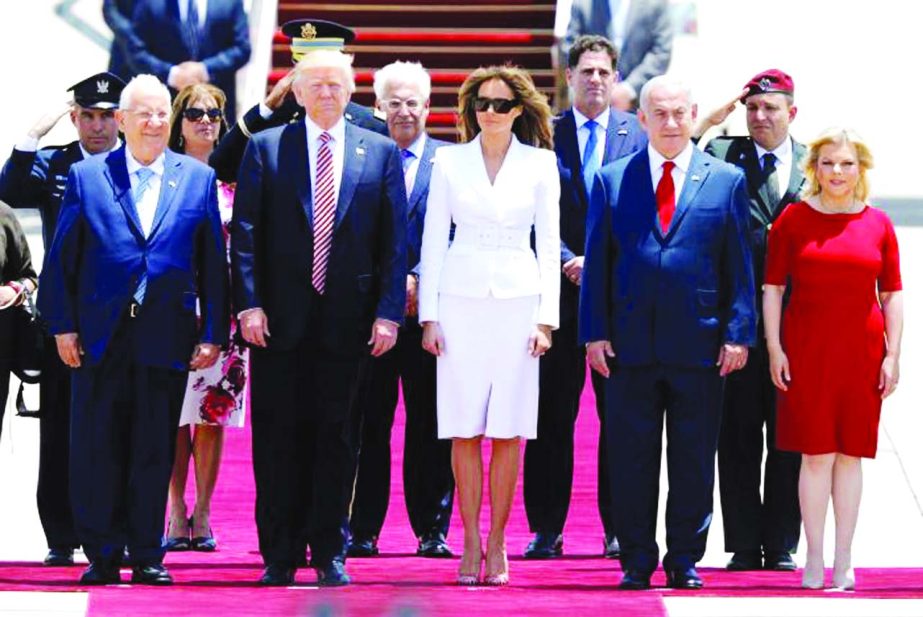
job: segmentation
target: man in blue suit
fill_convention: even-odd
[[[594,174],[601,166],[646,147],[647,138],[634,115],[609,108],[611,91],[618,78],[616,69],[618,53],[610,41],[600,35],[580,36],[569,50],[567,76],[574,95],[574,107],[555,120],[554,140],[561,180],[561,326],[554,336],[554,346],[541,358],[538,439],[527,441],[524,468],[524,501],[530,528],[536,535],[525,551],[525,557],[537,559],[559,556],[563,551],[563,530],[569,506],[572,486],[574,429],[585,379],[586,365],[584,349],[578,344],[577,319],[589,192]],[[604,530],[604,555],[617,558],[619,549],[611,514],[611,492],[608,481],[604,432],[601,428],[598,453],[598,507]],[[600,423],[604,426],[604,380],[594,373],[593,384]]]
[[[112,32],[113,38],[110,48],[110,57],[108,70],[122,79],[130,79],[135,73],[128,62],[129,46],[129,40],[134,34],[134,28],[132,22],[132,16],[136,0],[103,0],[103,17]]]
[[[321,50],[309,53],[297,64],[292,89],[307,114],[303,122],[266,130],[252,137],[240,168],[232,227],[232,281],[242,336],[251,346],[253,457],[257,493],[256,516],[261,552],[266,566],[260,584],[275,586],[290,585],[308,544],[320,586],[348,585],[343,556],[346,546],[345,522],[352,493],[355,462],[349,418],[357,393],[360,372],[369,355],[378,357],[394,346],[405,309],[407,265],[406,239],[406,198],[399,148],[389,139],[346,122],[342,114],[355,87],[350,56],[339,51]]]
[[[695,566],[704,554],[712,510],[715,458],[720,422],[724,376],[743,367],[756,334],[754,286],[749,240],[749,206],[744,175],[736,168],[698,151],[690,141],[696,110],[687,87],[663,75],[650,80],[642,90],[639,118],[649,135],[648,148],[600,169],[595,178],[588,219],[588,237],[580,307],[580,332],[591,367],[606,378],[606,426],[616,531],[621,543],[622,589],[647,589],[660,557],[655,537],[663,424],[666,417],[669,492],[666,517],[668,547],[663,562],[668,587],[687,589],[703,587]]]
[[[398,396],[398,382],[402,384],[406,413],[403,470],[405,500],[411,525],[418,540],[417,555],[427,557],[452,557],[446,541],[453,503],[454,481],[451,466],[451,442],[437,439],[436,420],[436,358],[422,348],[422,330],[418,322],[416,293],[419,275],[419,259],[430,178],[436,149],[448,143],[428,136],[424,130],[429,112],[431,83],[429,75],[420,64],[397,61],[375,72],[374,86],[379,107],[385,113],[390,134],[401,150],[406,193],[409,197],[407,228],[408,267],[406,281],[407,297],[404,325],[400,330],[397,344],[392,352],[371,361],[354,417],[358,451],[358,465],[350,519],[349,556],[372,556],[378,554],[377,540],[387,512],[391,483],[391,433]]]
[[[213,171],[190,158],[167,151],[171,102],[168,90],[154,76],[137,76],[123,91],[117,117],[127,145],[107,155],[92,158],[71,167],[53,244],[42,271],[41,309],[55,338],[60,359],[72,369],[71,494],[77,533],[90,563],[81,578],[81,585],[118,584],[120,562],[126,545],[133,565],[132,583],[170,585],[173,579],[162,565],[161,535],[178,422],[188,370],[210,366],[217,359],[219,347],[227,342],[227,269]],[[196,315],[197,302],[201,313],[200,325]]]
[[[226,117],[236,118],[236,96],[235,73],[249,61],[251,50],[247,17],[241,0],[145,0],[134,5],[131,21],[131,31],[125,31],[127,50],[126,60],[134,75],[141,73],[154,74],[175,92],[190,84],[208,82],[222,89],[227,96]]]

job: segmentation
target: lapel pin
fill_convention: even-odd
[[[699,176],[694,174],[694,175],[691,176],[691,180],[694,182],[696,182],[700,181],[700,177]]]
[[[626,129],[618,129],[617,134],[617,135],[622,136],[624,136],[628,134],[628,130]]]
[[[172,180],[168,181],[168,186],[171,188],[176,188],[177,184],[176,181]]]
[[[362,156],[365,154],[365,149],[361,147],[356,147],[355,151],[357,155]]]

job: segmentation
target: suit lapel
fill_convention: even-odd
[[[802,186],[805,179],[801,167],[801,163],[806,153],[805,147],[801,144],[792,140],[792,162],[789,185],[781,199],[779,208],[776,215],[783,209],[783,205],[797,201]]]
[[[751,216],[757,216],[764,224],[772,220],[772,209],[769,204],[769,197],[767,188],[763,178],[762,166],[759,160],[754,142],[749,138],[742,141],[742,145],[739,151],[732,154],[728,161],[742,169],[745,175],[748,186],[748,194],[756,198],[751,200],[751,205],[756,205],[756,212],[751,207]]]
[[[577,200],[585,210],[586,206],[586,189],[583,177],[582,162],[580,157],[579,144],[577,137],[576,120],[572,110],[568,110],[562,117],[557,128],[561,131],[560,135],[562,156],[564,166],[570,170],[572,182],[577,192]]]
[[[125,149],[124,146],[106,156],[106,169],[105,174],[112,187],[115,199],[123,210],[132,232],[140,242],[145,242],[145,239],[135,205],[131,195],[131,186],[127,168]]]
[[[183,159],[168,149],[165,154],[164,172],[161,184],[160,192],[150,233],[148,239],[153,238],[157,232],[166,214],[171,207],[179,187],[179,177],[181,176],[182,160]]]
[[[306,125],[302,122],[296,122],[286,126],[282,133],[280,140],[278,165],[280,176],[290,182],[289,194],[296,196],[306,218],[309,230],[313,230],[313,194],[311,185]]]
[[[617,159],[627,154],[624,150],[629,131],[627,127],[627,121],[622,115],[617,115],[614,111],[610,110],[607,128],[604,156],[602,163],[604,165]]]
[[[346,123],[344,146],[344,158],[343,169],[337,203],[337,210],[335,224],[335,229],[339,226],[345,216],[357,187],[359,179],[361,178],[367,154],[364,139],[356,128],[350,123]]]
[[[433,141],[428,135],[424,139],[424,148],[421,160],[419,161],[413,187],[410,195],[408,195],[408,220],[412,219],[415,215],[417,211],[417,207],[426,186],[427,186],[433,164],[433,159],[436,149]]]
[[[710,164],[708,158],[695,147],[686,175],[681,193],[678,197],[675,212],[669,228],[663,239],[668,242],[677,231],[695,198],[705,181],[710,171]]]

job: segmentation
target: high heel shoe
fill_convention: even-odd
[[[834,564],[833,581],[833,585],[836,589],[844,591],[850,591],[855,589],[855,570],[851,567],[843,569]]]
[[[477,563],[477,569],[473,572],[465,572],[462,565],[460,563],[457,579],[457,584],[461,586],[471,586],[478,585],[480,581],[480,575],[481,565],[483,558],[482,554],[478,556]],[[464,553],[461,560],[464,564]]]
[[[498,571],[492,572],[486,571],[484,581],[485,585],[492,586],[506,586],[509,582],[509,569],[507,555],[505,549],[501,549],[500,553],[502,568]]]
[[[824,567],[822,562],[817,566],[809,562],[805,564],[802,579],[802,587],[808,589],[823,589],[824,585]]]
[[[190,532],[192,519],[175,519],[170,516],[167,532],[163,546],[166,551],[186,551],[190,550]]]
[[[191,538],[191,549],[195,551],[206,552],[214,552],[217,548],[217,544],[210,525],[204,525],[203,528],[207,530],[204,535],[196,535]],[[194,519],[190,517],[190,529],[194,531],[190,532],[194,534],[195,526]]]

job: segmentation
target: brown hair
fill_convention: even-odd
[[[185,153],[184,141],[182,137],[182,128],[183,112],[193,103],[202,98],[209,97],[214,99],[218,108],[224,113],[227,97],[221,89],[211,84],[193,84],[182,89],[176,96],[173,102],[170,135],[168,143],[168,147],[176,152]],[[227,119],[223,116],[221,117],[216,144],[228,130]]]
[[[821,188],[817,179],[816,170],[820,155],[820,150],[824,146],[833,144],[837,145],[848,144],[854,148],[859,168],[859,176],[855,191],[855,199],[864,203],[867,199],[870,191],[866,171],[874,166],[873,157],[870,150],[864,141],[851,129],[837,127],[825,130],[814,140],[808,145],[806,154],[802,161],[802,169],[806,179],[801,195],[803,200],[820,194]]]
[[[513,123],[512,131],[522,143],[547,149],[553,149],[552,130],[552,113],[546,97],[537,90],[531,77],[524,69],[507,65],[478,68],[469,75],[460,88],[458,104],[458,121],[457,126],[463,142],[468,142],[475,138],[480,131],[474,107],[474,101],[482,84],[495,79],[501,80],[512,90],[515,99],[522,108],[522,113]]]
[[[618,58],[618,51],[610,40],[605,37],[598,35],[581,35],[575,41],[568,52],[568,68],[574,69],[579,63],[580,57],[585,53],[589,51],[594,52],[604,52],[610,57],[611,61],[612,69],[616,69]]]

